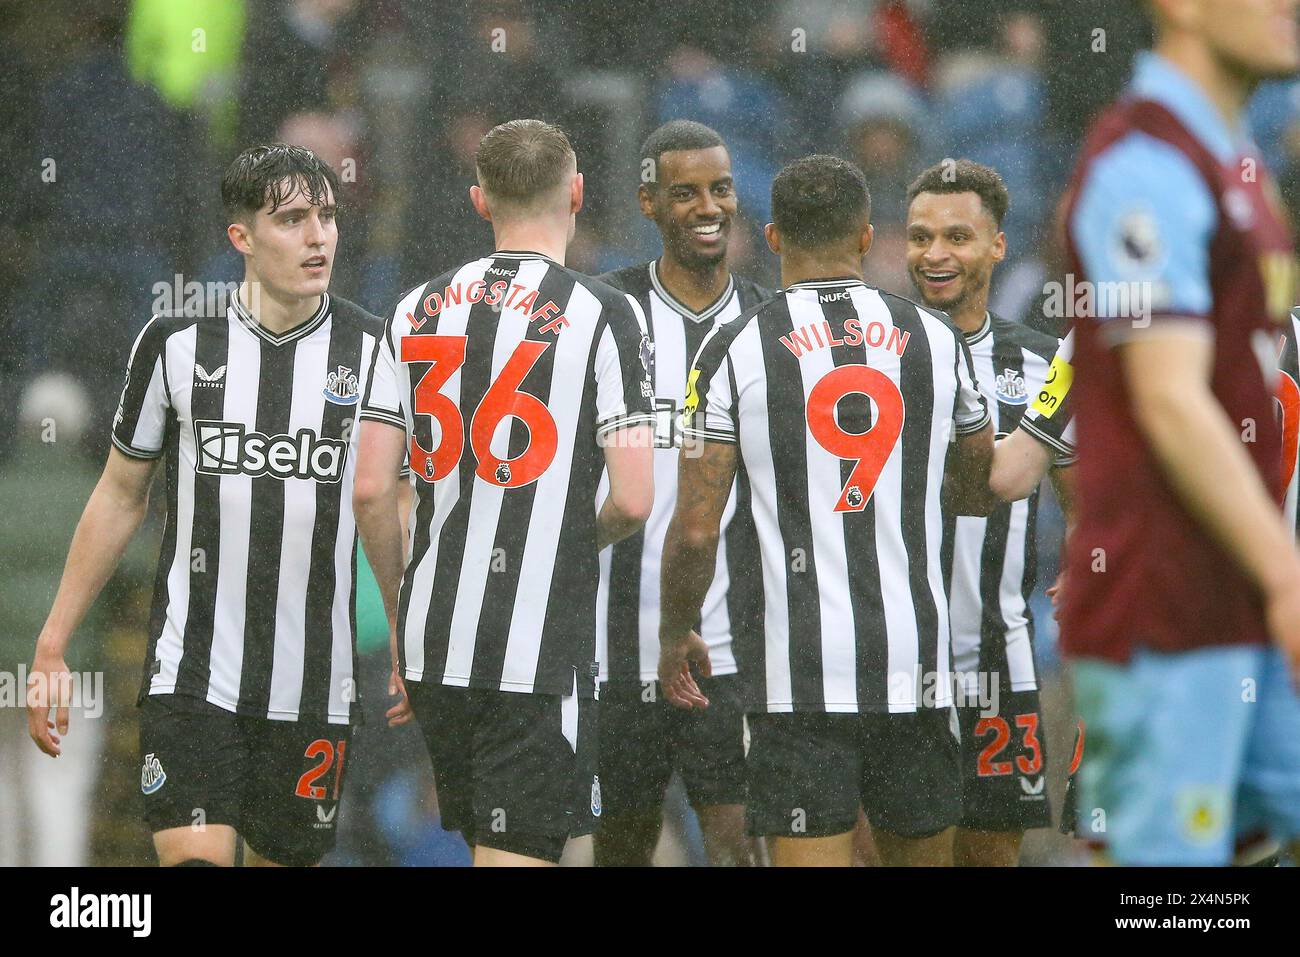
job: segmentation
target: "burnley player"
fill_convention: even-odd
[[[959,688],[958,712],[962,746],[963,814],[954,839],[954,863],[961,865],[1015,866],[1024,830],[1051,825],[1046,789],[1045,736],[1033,650],[1034,623],[1027,599],[1035,588],[1037,487],[1025,499],[1000,505],[986,517],[944,514],[944,572],[948,587],[953,661]],[[989,312],[990,277],[1007,250],[1001,222],[1010,202],[1006,188],[995,169],[960,159],[952,166],[946,161],[924,171],[909,187],[907,268],[924,304],[946,312],[963,334],[974,361],[976,377],[1000,437],[1017,430],[1032,399],[1043,389],[1059,340]],[[1073,448],[1055,437],[1042,438],[1056,465],[1050,472],[1055,484],[1073,459]],[[996,683],[996,713],[984,710],[984,698]],[[1047,434],[1036,430],[1029,434],[1036,439]]]
[[[409,291],[388,324],[362,408],[361,460],[355,494],[358,525],[394,630],[396,684],[404,687],[431,756],[444,829],[462,831],[478,866],[557,864],[569,838],[590,834],[604,807],[596,763],[596,612],[600,549],[634,534],[653,508],[651,347],[636,300],[563,266],[583,197],[583,181],[566,134],[539,120],[516,120],[496,127],[483,136],[476,158],[478,184],[469,191],[475,211],[492,225],[497,248]],[[401,532],[395,519],[393,469],[408,447],[418,484],[410,560],[403,574]],[[598,483],[607,469],[610,489],[598,513],[594,507]]]
[[[1245,103],[1260,80],[1291,75],[1300,65],[1295,0],[1152,0],[1156,48],[1140,55],[1129,90],[1093,125],[1068,192],[1065,213],[1071,269],[1094,290],[1129,289],[1136,296],[1094,296],[1095,314],[1076,318],[1074,405],[1080,454],[1077,470],[1078,522],[1068,544],[1061,640],[1073,663],[1075,703],[1087,726],[1087,754],[1080,769],[1080,818],[1102,820],[1108,853],[1118,864],[1221,865],[1229,863],[1235,834],[1266,830],[1283,842],[1300,838],[1300,707],[1291,679],[1300,676],[1300,558],[1281,509],[1280,437],[1273,410],[1278,335],[1295,295],[1295,254],[1275,187],[1244,127]]]
[[[245,278],[222,317],[154,317],[136,338],[112,433],[108,464],[81,518],[53,608],[37,644],[32,675],[65,675],[64,649],[144,517],[150,485],[164,454],[168,507],[140,697],[141,790],[159,861],[164,865],[231,865],[242,835],[248,864],[312,865],[332,848],[352,723],[357,715],[352,604],[356,535],[350,500],[356,457],[355,414],[382,328],[380,319],[327,292],[338,243],[335,172],[305,148],[273,144],[246,150],[228,168],[221,185],[230,241],[245,259]],[[62,703],[36,693],[28,706],[30,732],[40,749],[56,757],[68,724],[66,707],[49,723],[49,708]]]
[[[970,353],[958,331],[941,315],[862,283],[862,260],[873,240],[866,178],[851,162],[815,155],[788,165],[774,180],[767,241],[781,258],[783,293],[711,331],[692,364],[683,430],[701,443],[700,455],[681,455],[678,498],[663,550],[659,677],[668,699],[681,708],[709,707],[691,667],[707,675],[708,649],[695,630],[714,572],[720,524],[738,471],[744,470],[760,544],[764,600],[764,638],[751,665],[756,696],[749,709],[747,822],[753,834],[771,837],[774,864],[848,866],[860,807],[865,810],[885,864],[947,865],[952,863],[952,829],[962,815],[958,744],[952,729],[948,613],[940,563],[943,496],[956,511],[986,492],[994,440],[986,403],[975,385]]]
[[[724,516],[717,566],[697,630],[709,648],[711,675],[700,682],[712,705],[704,711],[682,711],[665,702],[657,681],[661,557],[664,538],[677,496],[677,467],[688,366],[707,332],[773,294],[728,270],[726,259],[730,232],[738,210],[728,151],[718,133],[699,123],[676,119],[655,130],[643,144],[641,168],[654,173],[637,190],[641,212],[657,226],[664,241],[660,258],[600,277],[637,299],[646,317],[653,348],[652,378],[656,405],[655,506],[644,529],[602,553],[597,629],[601,673],[600,772],[604,809],[595,840],[596,864],[648,866],[659,838],[665,789],[673,772],[680,774],[699,821],[709,859],[714,865],[751,863],[751,851],[744,830],[744,720],[740,646],[761,628],[761,589],[758,584],[757,544],[747,506],[747,489],[733,491]]]

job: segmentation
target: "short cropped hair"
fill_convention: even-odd
[[[869,191],[863,171],[852,162],[830,155],[816,154],[791,162],[776,175],[771,188],[771,202],[773,221],[783,238],[799,247],[815,249],[859,234],[870,218],[871,204]]]
[[[575,161],[575,153],[565,132],[556,126],[537,119],[518,119],[496,126],[481,139],[476,156],[476,166],[480,185],[492,198],[514,206],[527,207],[563,182]]]
[[[644,142],[641,149],[642,182],[653,192],[658,186],[658,168],[661,157],[665,152],[699,150],[725,146],[724,140],[715,130],[699,122],[679,119],[667,122],[653,131]],[[655,175],[648,179],[643,175],[648,165]]]
[[[1005,183],[994,168],[965,159],[952,160],[947,159],[926,169],[913,181],[908,190],[907,198],[909,206],[919,193],[948,194],[970,192],[977,194],[999,229],[1009,206],[1009,195]]]
[[[248,218],[268,204],[272,213],[302,192],[313,205],[325,205],[331,195],[338,202],[339,183],[335,170],[305,147],[277,143],[254,146],[245,150],[229,166],[222,177],[221,192],[224,213],[232,221]]]

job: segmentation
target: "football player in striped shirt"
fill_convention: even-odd
[[[773,294],[728,270],[726,259],[730,231],[738,209],[728,150],[717,132],[699,123],[676,119],[655,130],[643,144],[641,169],[649,171],[637,192],[642,213],[657,225],[663,240],[662,255],[655,260],[599,277],[635,297],[644,312],[653,347],[652,380],[655,391],[655,505],[645,528],[601,553],[601,588],[598,601],[597,644],[601,668],[600,771],[604,809],[595,840],[596,864],[648,866],[659,838],[664,794],[672,773],[679,773],[699,819],[709,860],[716,865],[749,863],[751,854],[744,827],[744,719],[738,647],[761,627],[761,595],[756,587],[757,543],[747,505],[733,495],[723,516],[717,568],[696,629],[709,646],[711,676],[700,681],[712,705],[705,711],[681,711],[664,700],[657,681],[661,551],[677,494],[677,466],[688,366],[707,332]]]
[[[600,549],[634,534],[653,508],[653,391],[649,380],[652,352],[640,307],[626,294],[563,266],[584,192],[574,153],[564,132],[538,120],[516,120],[491,129],[479,145],[473,208],[493,225],[497,250],[423,283],[401,298],[388,325],[362,407],[361,461],[355,495],[358,525],[394,630],[396,678],[420,723],[433,764],[444,829],[462,831],[478,866],[558,863],[569,837],[590,834],[603,807],[596,762],[596,605]],[[395,519],[393,471],[408,447],[418,484],[409,561],[403,574],[401,532]],[[596,512],[597,484],[607,469],[610,491]]]
[[[1036,585],[1036,522],[1038,495],[1036,483],[1026,498],[997,506],[987,517],[945,514],[943,563],[948,595],[962,744],[963,812],[953,843],[956,865],[1015,866],[1024,830],[1051,826],[1046,788],[1045,736],[1033,650],[1034,621],[1027,602]],[[1073,461],[1073,447],[1024,418],[1026,410],[1044,388],[1059,340],[991,313],[987,307],[993,268],[1005,257],[1006,239],[999,226],[1010,202],[1005,185],[996,170],[967,160],[944,161],[922,172],[908,190],[908,269],[922,302],[947,313],[964,336],[974,361],[976,376],[1000,438],[1011,435],[1023,422],[1027,434],[1045,449],[1053,462],[1050,474],[1067,509],[1069,500],[1062,472]]]
[[[755,697],[749,707],[747,822],[752,833],[770,837],[776,865],[850,865],[859,807],[865,809],[885,864],[951,865],[952,830],[961,815],[961,780],[952,708],[948,613],[940,560],[943,525],[941,496],[958,512],[986,496],[994,441],[987,405],[976,386],[969,348],[947,319],[907,300],[871,288],[862,281],[862,260],[873,239],[866,179],[855,165],[831,156],[811,156],[788,165],[773,181],[768,244],[781,258],[783,293],[711,331],[692,364],[685,407],[684,434],[701,445],[680,457],[679,496],[663,549],[660,678],[669,700],[680,707],[708,707],[691,668],[706,669],[707,648],[694,629],[713,574],[720,522],[737,473],[743,468],[759,539],[765,607],[764,641],[752,664]]]
[[[142,329],[132,349],[104,473],[81,518],[52,611],[37,644],[33,676],[65,675],[64,649],[142,520],[156,468],[165,455],[167,521],[158,571],[140,697],[141,790],[159,861],[162,865],[234,864],[238,836],[244,838],[246,863],[312,866],[332,847],[352,723],[358,713],[352,604],[356,539],[350,499],[355,466],[357,404],[383,327],[380,319],[327,292],[338,242],[336,173],[302,147],[274,145],[249,148],[228,167],[221,185],[230,241],[245,259],[245,278],[222,317],[156,316]],[[29,704],[29,730],[40,748],[57,757],[68,713],[60,706],[53,726],[47,718],[52,699],[37,695]]]

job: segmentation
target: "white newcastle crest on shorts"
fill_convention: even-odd
[[[141,792],[147,795],[155,793],[162,787],[166,780],[166,774],[154,752],[145,755],[143,762],[141,774]]]
[[[593,781],[591,791],[591,811],[594,817],[600,817],[602,807],[600,785],[598,775],[593,775]]]

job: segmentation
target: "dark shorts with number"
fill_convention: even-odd
[[[568,838],[590,834],[601,811],[601,786],[596,776],[597,714],[592,698],[465,688],[408,680],[406,690],[432,760],[442,828],[461,832],[467,843],[558,863]]]
[[[960,826],[969,830],[988,831],[1020,831],[1051,826],[1051,812],[1047,791],[1045,738],[1038,691],[1028,691],[1001,693],[996,713],[985,715],[978,706],[957,708],[961,732],[962,770],[962,815]]]
[[[599,769],[605,815],[660,809],[672,773],[679,773],[694,808],[745,803],[746,785],[744,741],[744,714],[740,676],[732,675],[697,679],[701,690],[710,703],[708,709],[687,711],[674,706],[662,696],[658,681],[611,681],[601,686],[599,708],[601,713]]]
[[[145,818],[152,831],[220,824],[234,827],[252,850],[265,859],[286,866],[314,866],[334,845],[351,729],[348,725],[311,721],[284,721],[238,715],[205,701],[174,695],[149,695],[140,706],[141,786]]]
[[[907,839],[928,837],[956,824],[961,813],[959,747],[951,721],[951,709],[926,709],[913,713],[749,713],[749,727],[747,824],[750,834],[780,837],[824,837],[853,831],[861,806],[873,827]]]

